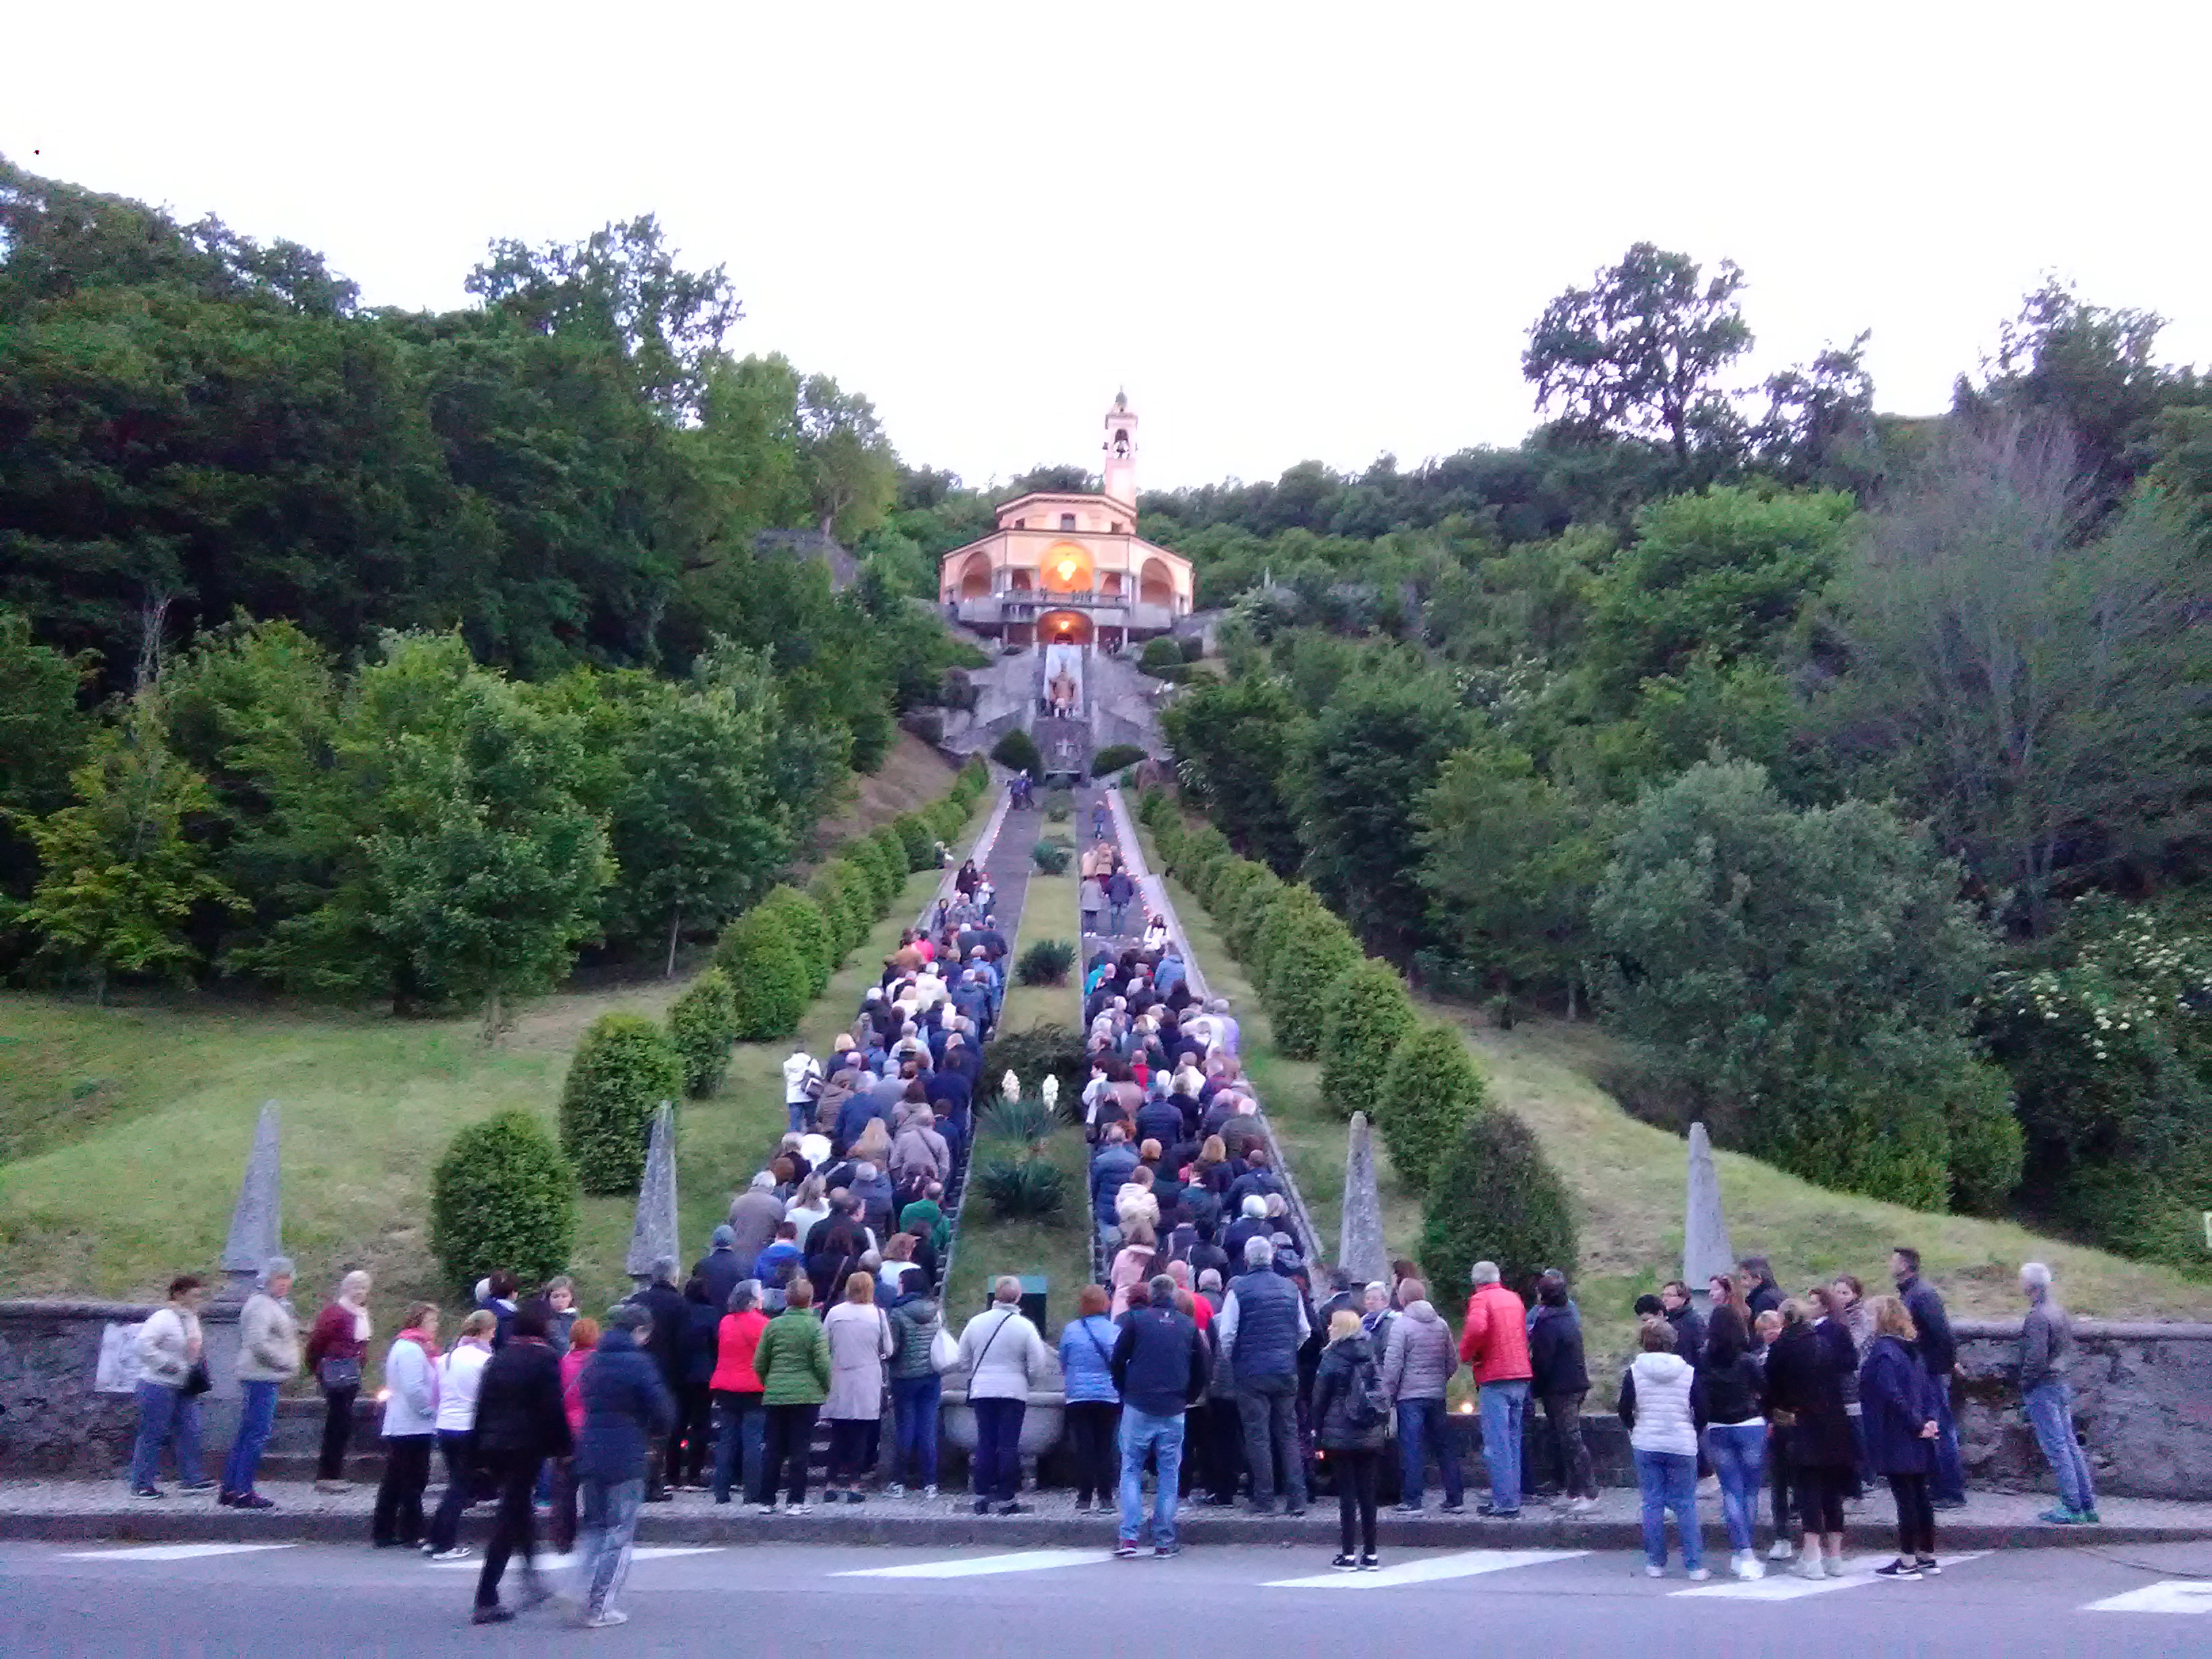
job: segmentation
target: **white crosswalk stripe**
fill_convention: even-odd
[[[2177,1614],[2212,1614],[2212,1580],[2171,1580],[2160,1582],[2087,1604],[2084,1610]]]
[[[240,1553],[272,1551],[294,1547],[289,1543],[203,1543],[149,1546],[64,1553],[62,1559],[84,1560],[132,1560],[149,1562],[172,1562]]]
[[[1332,1572],[1267,1582],[1265,1587],[1340,1590],[1372,1590],[1453,1579],[1574,1559],[1588,1553],[1579,1550],[1466,1551],[1399,1562],[1374,1571],[1360,1573]]]
[[[981,1557],[960,1558],[884,1567],[847,1571],[829,1575],[840,1577],[924,1578],[953,1578],[1044,1570],[1110,1561],[1113,1558],[1109,1550],[1064,1548],[1030,1550]]]
[[[1761,1601],[1778,1601],[1887,1582],[1875,1575],[1875,1569],[1895,1558],[1885,1554],[1859,1558],[1847,1563],[1845,1575],[1841,1578],[1804,1579],[1786,1568],[1780,1571],[1770,1566],[1767,1577],[1752,1581],[1724,1580],[1673,1591],[1673,1595],[1709,1597]],[[1980,1559],[1990,1552],[1977,1552],[1937,1558],[1945,1569]],[[1715,1571],[1726,1571],[1724,1563]]]
[[[633,1564],[653,1560],[719,1553],[721,1547],[642,1547],[634,1548],[631,1557]],[[540,1553],[535,1559],[540,1571],[555,1571],[574,1568],[580,1562],[577,1554],[556,1555]],[[468,1559],[448,1562],[432,1561],[427,1564],[434,1568],[475,1571],[481,1571],[481,1556],[473,1553]]]

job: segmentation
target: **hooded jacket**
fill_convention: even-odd
[[[1640,1352],[1625,1373],[1619,1404],[1619,1415],[1630,1430],[1632,1448],[1639,1451],[1695,1456],[1698,1449],[1692,1396],[1693,1369],[1678,1355],[1669,1352]]]
[[[637,1346],[631,1332],[617,1327],[607,1331],[583,1367],[576,1386],[583,1404],[583,1425],[575,1443],[574,1473],[578,1479],[611,1485],[644,1479],[648,1446],[667,1432],[676,1419],[674,1400],[663,1382],[658,1365]]]
[[[1329,1450],[1379,1450],[1385,1443],[1389,1425],[1387,1415],[1370,1424],[1354,1424],[1350,1408],[1362,1389],[1363,1375],[1374,1368],[1372,1345],[1363,1332],[1329,1342],[1322,1352],[1316,1372],[1311,1397],[1311,1413],[1316,1445]]]
[[[1391,1324],[1381,1368],[1382,1387],[1394,1401],[1444,1399],[1447,1384],[1461,1364],[1451,1334],[1429,1301],[1419,1299],[1409,1304]]]

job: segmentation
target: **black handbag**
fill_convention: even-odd
[[[189,1399],[209,1393],[212,1386],[211,1376],[204,1359],[196,1359],[191,1363],[179,1388],[179,1393]]]

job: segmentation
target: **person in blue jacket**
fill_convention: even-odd
[[[1894,1498],[1898,1519],[1899,1553],[1894,1562],[1876,1570],[1882,1577],[1914,1580],[1940,1571],[1935,1548],[1929,1483],[1939,1428],[1933,1382],[1912,1349],[1917,1332],[1900,1297],[1881,1295],[1869,1303],[1874,1333],[1858,1374],[1868,1458],[1874,1469],[1887,1480]]]
[[[1111,1358],[1119,1333],[1108,1314],[1110,1297],[1103,1285],[1088,1285],[1081,1291],[1078,1316],[1063,1326],[1057,1349],[1065,1380],[1067,1428],[1076,1464],[1077,1512],[1112,1505],[1118,1484],[1117,1433],[1121,1400],[1112,1375]]]

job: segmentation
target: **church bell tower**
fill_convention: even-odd
[[[1125,391],[1119,391],[1105,418],[1104,460],[1103,469],[1103,494],[1128,505],[1133,514],[1138,495],[1135,477],[1138,416],[1130,410]]]

